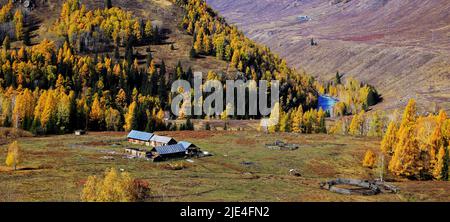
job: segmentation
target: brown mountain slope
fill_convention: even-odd
[[[190,59],[189,52],[192,47],[193,38],[182,30],[179,26],[184,11],[179,7],[175,5],[169,0],[113,0],[112,4],[125,10],[132,11],[135,16],[142,18],[147,18],[164,31],[166,38],[162,44],[154,45],[150,45],[154,59],[158,65],[163,59],[170,73],[173,72],[178,62],[181,62],[184,71],[191,67],[193,71],[199,71],[206,73],[211,70],[218,72],[227,71],[228,66],[227,62],[219,60],[214,57],[205,57],[194,59]],[[49,31],[60,15],[61,7],[65,0],[54,0],[50,1],[37,1],[36,8],[30,11],[31,19],[38,24],[32,35],[32,43],[36,44],[44,39],[49,39],[54,40],[58,38],[55,34]],[[80,2],[86,5],[88,10],[100,8],[104,8],[104,0],[81,0]],[[140,64],[145,64],[145,57],[147,54],[146,50],[148,46],[141,46],[134,49],[138,56]],[[20,47],[21,42],[15,42],[13,46]],[[0,5],[4,4],[9,0],[0,0]],[[171,50],[172,43],[175,50]],[[113,51],[108,54],[112,55]],[[16,6],[20,5],[17,2]]]
[[[267,45],[287,59],[289,63],[310,73],[324,80],[330,79],[339,71],[376,86],[383,95],[386,101],[378,106],[381,108],[395,108],[405,104],[408,98],[417,98],[420,105],[428,109],[433,102],[448,110],[450,106],[450,0],[352,0],[348,1],[320,0],[206,0],[210,5],[224,15],[229,21],[238,25],[250,37]],[[300,22],[298,18],[301,14],[311,17],[310,21]],[[311,37],[320,43],[313,48],[310,44]]]

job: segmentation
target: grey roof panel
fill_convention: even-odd
[[[155,147],[156,153],[157,151],[160,155],[171,154],[182,153],[186,152],[186,149],[182,146],[184,145],[178,144],[174,144],[176,145],[171,145],[165,146]]]
[[[154,137],[154,134],[140,131],[133,130],[128,134],[127,138],[135,139],[145,141],[150,141],[151,138]]]
[[[193,145],[195,146],[195,145],[189,142],[183,141],[181,141],[177,144],[181,144],[185,149],[187,149]]]
[[[169,143],[172,139],[173,141],[173,138],[162,136],[155,135],[149,140],[152,141],[163,143]]]

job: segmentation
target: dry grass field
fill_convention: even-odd
[[[205,201],[292,201],[296,202],[315,201],[450,201],[450,184],[446,182],[393,180],[392,184],[400,187],[401,191],[397,194],[382,194],[375,196],[348,196],[331,193],[320,189],[318,184],[322,181],[339,177],[363,179],[372,179],[377,177],[377,170],[369,170],[361,167],[361,160],[366,150],[370,148],[377,152],[379,144],[378,139],[358,138],[325,135],[267,134],[251,131],[185,131],[183,132],[160,132],[159,134],[173,137],[178,140],[186,140],[195,143],[205,151],[211,152],[215,156],[196,159],[191,163],[185,160],[176,160],[171,162],[184,162],[187,168],[176,171],[167,168],[168,162],[154,163],[144,160],[128,159],[123,157],[123,148],[131,146],[125,140],[126,133],[93,133],[80,137],[69,135],[23,138],[18,140],[23,150],[24,161],[17,172],[5,167],[0,167],[0,201],[79,201],[83,184],[89,175],[102,175],[105,169],[113,167],[129,172],[135,177],[149,182],[152,191],[151,198],[146,201],[186,201],[190,202]],[[278,139],[301,145],[299,150],[291,151],[268,150],[264,145]],[[2,145],[0,152],[0,163],[5,161],[7,145]],[[289,174],[289,169],[297,169],[303,176],[297,177]]]

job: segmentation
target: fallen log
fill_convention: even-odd
[[[396,193],[400,190],[397,187],[379,182],[364,180],[352,179],[348,179],[338,178],[338,179],[320,183],[320,188],[333,192],[345,195],[367,195],[365,196],[372,195],[376,195],[382,192],[387,192]],[[354,186],[362,189],[355,190],[357,189],[350,189],[346,188],[336,187],[338,185],[345,185]]]
[[[385,183],[380,181],[376,181],[376,185],[380,187],[381,191],[384,192],[397,193],[401,190],[398,187],[388,184]]]

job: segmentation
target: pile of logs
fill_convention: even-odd
[[[346,179],[338,178],[338,179],[320,183],[320,188],[333,192],[346,195],[355,195],[353,194],[362,195],[376,195],[383,192],[384,193],[388,192],[389,193],[395,193],[400,192],[398,188],[392,185],[386,184],[384,182],[378,181],[359,180],[355,179]],[[362,189],[351,189],[336,187],[338,185],[345,185],[354,186]]]

